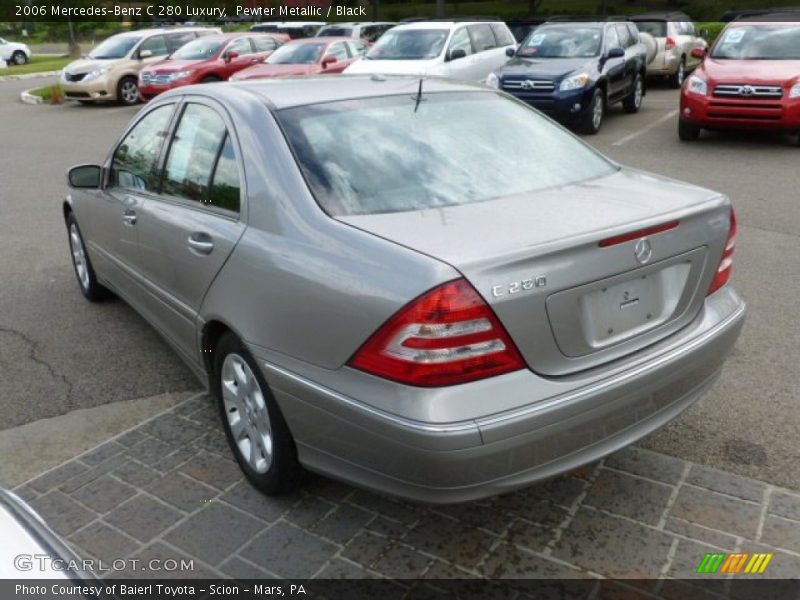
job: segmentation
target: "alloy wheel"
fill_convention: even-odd
[[[255,472],[264,473],[270,469],[273,461],[273,443],[272,426],[263,390],[251,368],[241,356],[232,352],[225,357],[221,371],[221,389],[225,412],[231,434],[241,456]]]
[[[69,233],[70,239],[70,243],[75,270],[79,280],[80,284],[84,290],[88,290],[90,283],[90,276],[83,242],[79,232],[74,222],[70,227]]]
[[[602,123],[603,118],[604,104],[602,96],[598,95],[595,99],[594,103],[592,107],[592,123],[595,129],[599,129]]]
[[[130,80],[127,80],[122,83],[120,87],[120,93],[123,101],[127,104],[135,104],[138,100],[138,88],[136,83]]]

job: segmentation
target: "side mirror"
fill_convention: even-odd
[[[615,47],[608,50],[607,56],[608,59],[614,58],[621,58],[625,56],[625,50],[621,47]]]
[[[691,56],[695,58],[701,59],[701,60],[705,58],[707,53],[707,49],[703,48],[695,48],[691,50]]]
[[[513,47],[509,47],[508,49],[507,47],[505,53],[507,57],[513,57],[516,53],[516,49]]]
[[[234,50],[233,50],[226,53],[224,58],[225,62],[230,62],[240,56],[238,52]]]
[[[102,168],[97,165],[79,165],[69,169],[67,174],[68,184],[70,187],[80,189],[96,189],[100,188],[102,177]]]
[[[462,48],[458,48],[452,50],[449,54],[448,60],[452,61],[466,57],[466,51]]]
[[[153,56],[153,52],[150,50],[143,50],[139,52],[139,58],[142,59],[148,58]]]
[[[327,56],[323,58],[322,63],[322,68],[324,69],[328,67],[330,65],[338,62],[338,59],[334,56]]]

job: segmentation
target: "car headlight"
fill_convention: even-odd
[[[586,72],[563,79],[560,85],[560,91],[569,91],[583,88],[589,82],[589,76]]]
[[[800,97],[800,83],[795,83],[791,88],[789,92],[789,98],[795,98]]]
[[[493,88],[498,89],[499,87],[499,79],[495,73],[491,73],[487,76],[485,84]]]
[[[693,76],[689,78],[687,86],[687,91],[693,93],[700,95],[707,95],[708,87],[706,81],[697,76]]]
[[[95,80],[105,74],[107,70],[106,68],[98,68],[86,74],[83,79],[84,82]]]
[[[187,78],[193,75],[194,71],[190,70],[178,72],[173,73],[169,76],[170,81],[175,81]]]

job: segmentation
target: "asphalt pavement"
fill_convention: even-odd
[[[75,163],[101,161],[137,109],[119,107],[27,106],[16,101],[21,90],[45,81],[0,82],[0,256],[0,430],[81,408],[198,388],[196,380],[155,332],[121,301],[92,306],[80,296],[70,265],[60,206],[65,191],[64,170]],[[640,445],[696,463],[710,465],[786,487],[800,489],[798,434],[800,430],[800,380],[796,363],[800,342],[795,310],[800,293],[800,249],[797,244],[800,221],[794,171],[800,151],[795,136],[779,136],[706,134],[695,144],[680,143],[676,136],[678,92],[657,86],[649,91],[640,114],[626,115],[618,107],[611,110],[601,134],[583,139],[619,162],[716,189],[730,195],[736,206],[740,225],[733,283],[750,305],[748,322],[719,382],[710,393],[672,424],[642,441]]]

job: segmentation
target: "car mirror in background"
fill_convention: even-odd
[[[505,52],[507,57],[512,57],[515,55],[516,51],[517,50],[513,47],[508,47]]]
[[[69,169],[67,176],[69,186],[73,188],[84,189],[97,189],[100,187],[102,170],[100,166],[96,165],[79,165]]]
[[[233,50],[226,53],[224,59],[227,63],[239,57],[239,53]]]
[[[337,58],[334,56],[327,56],[323,58],[322,64],[322,68],[326,68],[330,65],[335,63],[338,62]]]
[[[458,49],[455,49],[450,52],[448,60],[455,60],[460,59],[466,57],[466,52],[465,50],[461,48],[456,48]]]
[[[620,58],[625,56],[625,50],[621,47],[615,47],[608,50],[607,58]]]
[[[694,48],[691,52],[691,56],[695,58],[702,59],[706,57],[707,51],[705,48]]]
[[[148,58],[153,56],[153,54],[151,50],[143,50],[139,52],[139,58],[142,59]]]

